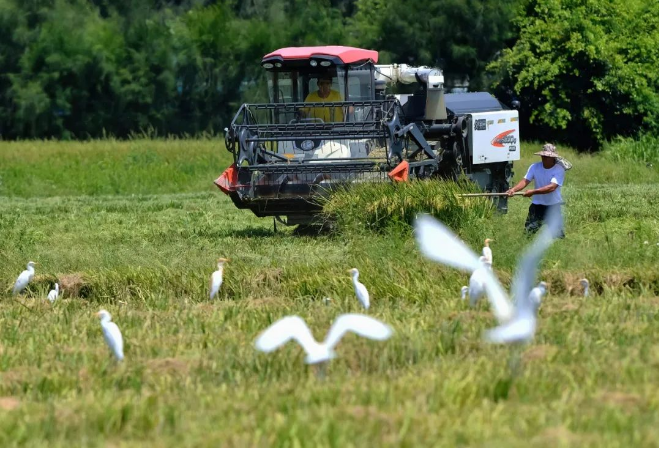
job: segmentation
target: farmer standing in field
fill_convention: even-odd
[[[533,234],[539,230],[543,223],[547,213],[552,208],[560,208],[563,203],[561,195],[561,188],[564,182],[565,172],[571,168],[571,164],[557,153],[555,146],[551,144],[545,144],[540,152],[533,154],[541,156],[542,161],[531,165],[523,179],[516,185],[506,192],[510,196],[526,187],[533,181],[536,188],[525,191],[522,196],[533,197],[525,224],[525,229],[528,234]],[[565,238],[564,231],[557,237]]]

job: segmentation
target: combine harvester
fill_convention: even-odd
[[[401,64],[377,65],[378,55],[376,51],[340,46],[283,48],[264,56],[260,65],[267,71],[269,103],[243,104],[225,132],[226,147],[234,156],[234,162],[214,183],[229,196],[238,208],[251,210],[259,217],[273,216],[287,225],[311,225],[321,208],[318,198],[333,188],[361,182],[398,181],[438,177],[456,178],[463,173],[487,192],[506,192],[512,177],[512,162],[520,158],[518,111],[507,108],[487,92],[445,94],[443,73],[439,69]],[[320,96],[308,94],[318,91],[320,81],[331,80],[332,93],[327,99],[345,100],[319,102]],[[394,95],[386,91],[397,83],[418,85],[415,93]],[[507,211],[507,197],[495,198],[500,211]]]

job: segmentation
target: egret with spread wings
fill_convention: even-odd
[[[517,301],[514,305],[492,272],[483,269],[484,287],[491,305],[493,313],[501,325],[487,332],[486,340],[497,343],[506,343],[532,340],[535,331],[537,307],[531,296],[539,264],[544,254],[562,228],[562,220],[561,213],[548,213],[547,225],[539,234],[524,254],[517,266],[516,273],[511,288],[511,297]],[[421,251],[428,258],[452,267],[473,272],[482,267],[479,257],[467,246],[447,227],[428,215],[424,215],[415,220],[415,233]]]
[[[309,328],[303,319],[298,316],[287,316],[275,322],[258,337],[255,344],[257,350],[268,353],[273,351],[291,340],[295,340],[303,348],[307,355],[305,362],[310,365],[328,361],[336,357],[334,348],[347,332],[353,332],[363,337],[381,341],[390,338],[393,332],[390,327],[376,319],[360,314],[345,314],[338,317],[332,325],[324,342],[320,343],[315,340]]]

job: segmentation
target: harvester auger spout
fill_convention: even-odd
[[[233,153],[234,163],[216,181],[217,186],[230,196],[237,207],[250,209],[258,216],[287,217],[288,224],[306,224],[312,222],[320,208],[318,199],[335,188],[365,182],[390,182],[389,172],[404,162],[408,172],[405,178],[417,179],[441,175],[456,176],[463,173],[479,184],[484,190],[497,192],[506,190],[512,174],[512,161],[519,159],[519,137],[517,111],[508,110],[488,93],[444,94],[444,76],[439,69],[401,65],[377,65],[378,52],[348,47],[347,46],[284,48],[264,56],[260,64],[267,71],[269,103],[243,104],[225,131],[226,148]],[[414,94],[396,95],[387,93],[386,89],[399,83],[417,83],[419,88]],[[505,209],[505,198],[499,201],[500,208]]]

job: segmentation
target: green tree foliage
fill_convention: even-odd
[[[220,130],[226,125],[243,101],[267,101],[263,80],[264,73],[258,62],[264,55],[282,46],[325,45],[341,40],[342,17],[324,1],[281,0],[271,2],[255,1],[220,4],[194,8],[181,17],[173,33],[179,37],[175,52],[177,56],[177,78],[179,82],[180,97],[179,101],[180,123],[197,124],[196,128],[187,131],[192,133],[205,130]]]
[[[166,25],[166,11],[154,19],[146,9],[138,19],[112,15],[103,19],[96,7],[83,0],[72,1],[56,0],[32,9],[28,16],[33,24],[24,28],[16,27],[10,35],[21,36],[26,45],[16,64],[8,66],[5,72],[9,82],[6,109],[9,115],[3,116],[3,137],[57,137],[61,138],[99,136],[107,132],[122,136],[134,130],[153,128],[164,130],[172,117],[171,96],[175,91],[173,59],[168,49],[172,46],[172,37]]]
[[[0,0],[0,30],[5,38],[0,43],[0,138],[46,137],[65,138],[85,138],[112,134],[120,137],[142,131],[164,134],[194,134],[205,131],[218,132],[227,124],[242,101],[266,100],[262,80],[263,72],[258,62],[263,55],[282,46],[340,43],[343,37],[344,19],[341,12],[350,10],[352,2],[343,0],[334,4],[324,0],[228,1],[213,3],[194,1],[137,0],[133,1],[35,0],[23,3],[18,0]]]
[[[516,0],[413,0],[402,2],[379,0],[357,0],[357,11],[348,28],[354,43],[379,50],[382,62],[393,62],[441,67],[444,71],[448,84],[467,79],[471,89],[482,89],[488,82],[483,76],[485,67],[514,36],[511,22],[514,17]]]
[[[11,75],[20,71],[20,57],[25,52],[29,39],[28,14],[12,1],[0,0],[0,43],[0,136],[6,135],[14,126],[14,103],[8,94],[12,86]]]
[[[411,0],[404,2],[371,0],[0,0],[0,138],[84,138],[108,135],[124,137],[136,132],[180,135],[222,131],[241,103],[266,100],[264,73],[259,64],[262,55],[281,47],[338,44],[378,49],[381,61],[443,67],[448,85],[468,78],[471,91],[487,88],[493,78],[504,102],[516,94],[522,101],[522,131],[528,137],[562,140],[584,147],[596,147],[613,135],[632,135],[641,130],[656,130],[659,111],[659,44],[659,8],[655,0]],[[524,122],[527,118],[532,121],[532,135]],[[484,69],[495,60],[489,73]]]
[[[658,131],[659,113],[659,2],[643,0],[529,0],[518,14],[519,38],[513,47],[504,51],[502,57],[490,66],[500,77],[499,90],[514,90],[521,98],[523,106],[535,128],[535,135],[546,137],[553,132],[554,137],[582,148],[597,149],[607,140],[617,135],[632,135],[644,130]]]

